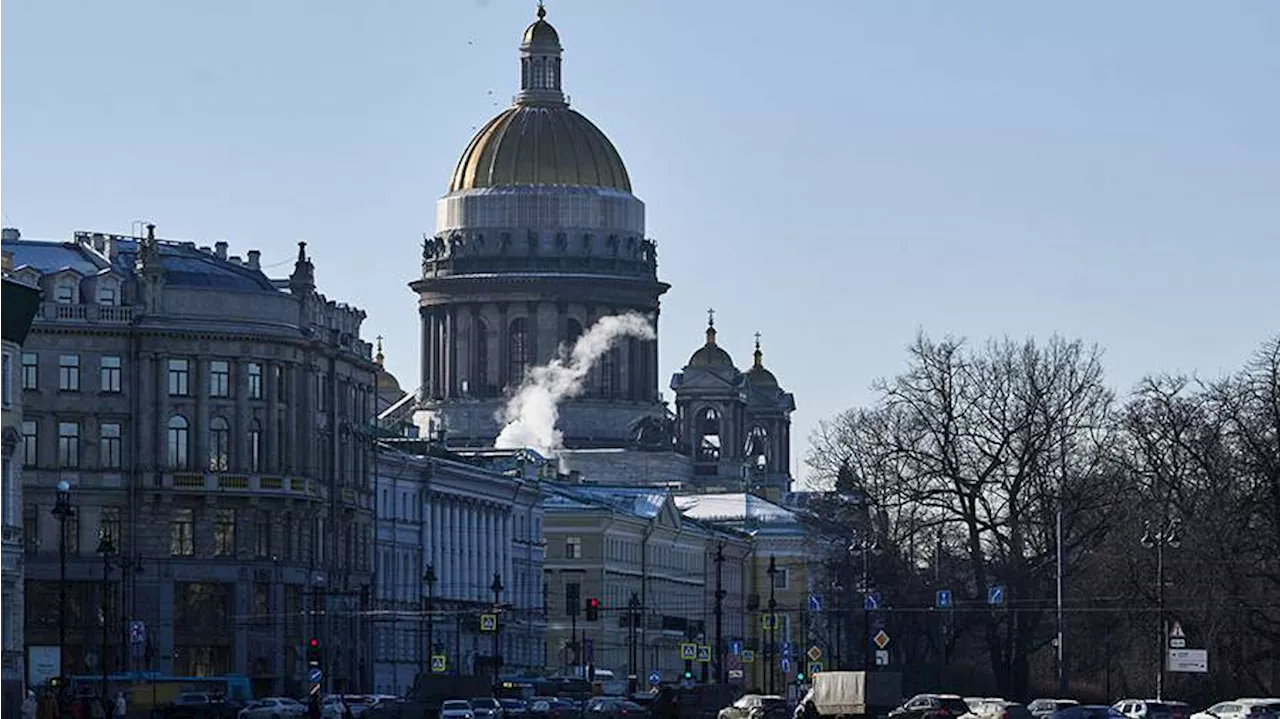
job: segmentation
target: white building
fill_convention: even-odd
[[[481,615],[494,613],[494,577],[501,579],[498,641],[503,674],[542,670],[545,654],[545,629],[541,487],[535,473],[505,472],[484,461],[464,459],[422,439],[389,439],[379,446],[375,485],[377,508],[375,553],[374,642],[374,691],[402,694],[412,685],[416,674],[431,670],[431,655],[445,658],[445,672],[459,676],[490,672],[494,635],[480,630]],[[436,581],[426,581],[430,569]]]

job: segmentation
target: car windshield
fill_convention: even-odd
[[[442,707],[442,711],[467,711],[471,708],[469,702],[458,700],[451,700],[443,702]]]
[[[970,712],[969,706],[960,697],[944,697],[939,699],[942,708],[958,715]]]

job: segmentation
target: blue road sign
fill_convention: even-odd
[[[730,654],[741,654],[743,647],[743,642],[740,640],[732,640],[730,643]]]
[[[864,609],[868,611],[875,611],[879,609],[880,605],[880,597],[878,593],[873,592],[865,595],[864,600]]]
[[[945,589],[937,590],[936,597],[936,607],[940,609],[949,609],[952,605],[952,594],[951,590]]]
[[[818,612],[822,611],[822,597],[817,595],[809,595],[808,602],[809,611]]]
[[[322,676],[322,671],[319,667],[315,667],[310,669],[309,676],[311,683],[316,684],[320,683]]]
[[[145,643],[146,639],[146,633],[145,624],[141,621],[135,620],[130,622],[129,629],[129,636],[131,644],[138,645]]]
[[[661,683],[661,674],[657,671],[651,671],[648,676],[648,681],[650,685],[656,686]]]
[[[1001,606],[1004,602],[1004,587],[1001,585],[993,585],[988,588],[988,604],[992,606]]]
[[[789,657],[785,657],[781,659],[781,670],[784,672],[789,672],[791,669],[791,661]]]
[[[791,646],[790,642],[783,642],[781,649],[781,653],[784,658],[789,658],[791,655],[792,646]]]

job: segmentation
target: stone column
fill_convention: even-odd
[[[508,376],[509,372],[508,354],[509,356],[508,308],[506,303],[498,303],[498,325],[496,329],[498,341],[497,346],[497,366],[496,383],[499,393],[512,381]]]
[[[446,362],[447,370],[447,383],[445,395],[451,398],[457,397],[460,384],[460,374],[458,370],[458,320],[456,307],[451,306],[447,309],[446,324],[446,336],[445,343],[447,354]]]
[[[420,344],[421,350],[420,385],[425,396],[429,399],[432,373],[432,356],[433,341],[427,308],[420,306],[419,310],[420,316]]]

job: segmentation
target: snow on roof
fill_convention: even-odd
[[[678,496],[675,501],[682,514],[693,519],[708,521],[752,521],[772,523],[795,523],[799,520],[794,512],[760,497],[746,493],[721,493],[717,494],[697,494]]]

